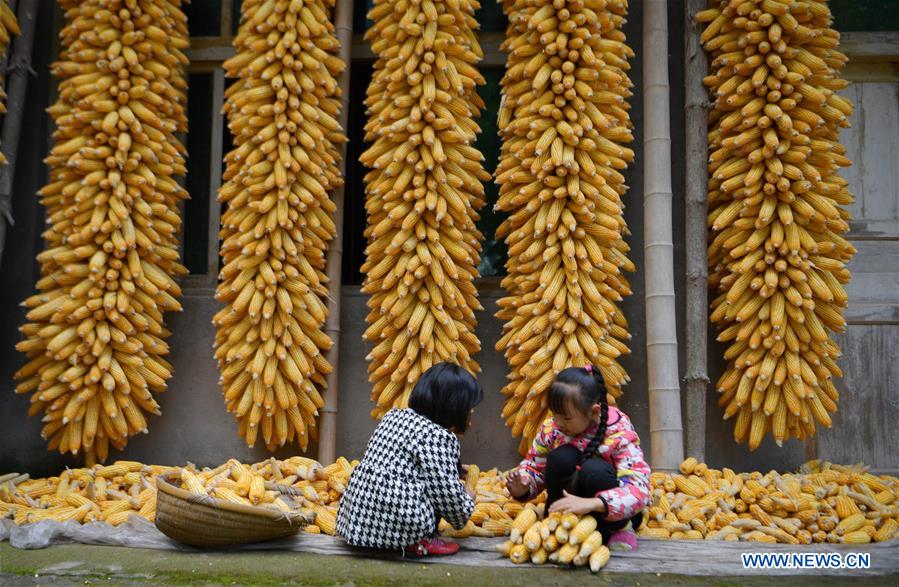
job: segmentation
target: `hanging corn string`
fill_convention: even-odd
[[[327,193],[341,184],[337,145],[346,140],[337,121],[340,92],[336,78],[346,65],[335,55],[339,46],[331,19],[333,0],[292,1],[252,0],[243,2],[241,24],[234,43],[238,53],[224,64],[228,75],[238,80],[227,90],[225,108],[236,147],[226,157],[226,169],[219,197],[227,209],[222,216],[222,256],[224,263],[216,298],[227,305],[213,319],[217,329],[215,354],[221,370],[221,385],[228,410],[238,417],[240,435],[253,447],[260,435],[269,451],[295,440],[304,452],[310,438],[316,439],[316,416],[324,404],[321,394],[331,367],[322,354],[333,344],[322,328],[328,313],[323,298],[328,295],[324,254],[336,231],[332,216],[335,208]]]
[[[484,202],[483,182],[491,177],[482,168],[483,155],[472,146],[480,129],[475,121],[484,105],[475,88],[485,82],[474,66],[483,57],[475,35],[477,1],[378,0],[368,17],[375,23],[365,34],[378,58],[366,102],[369,116],[365,139],[373,145],[359,158],[371,171],[365,176],[368,218],[364,292],[370,295],[366,339],[376,345],[368,357],[375,418],[393,407],[404,406],[419,375],[435,363],[449,360],[475,373],[480,369],[472,357],[479,349],[474,311],[482,309],[475,288],[482,236],[475,225]]]
[[[40,192],[47,212],[48,229],[44,232],[45,250],[36,257],[42,268],[36,294],[25,301],[28,322],[21,328],[24,338],[17,346],[30,360],[17,374],[19,393],[32,392],[30,415],[45,412],[43,433],[51,450],[85,454],[86,461],[106,460],[110,443],[121,451],[131,435],[148,430],[144,412],[160,414],[151,391],[163,392],[173,367],[162,357],[168,353],[163,311],[180,311],[180,289],[174,278],[187,272],[178,262],[179,201],[187,195],[174,178],[185,173],[184,148],[174,134],[186,131],[184,53],[189,41],[186,20],[179,0],[145,2],[88,0],[61,2],[67,19],[60,36],[63,51],[51,71],[60,79],[58,100],[49,110],[56,126],[55,144],[46,160],[51,180]]]
[[[0,58],[6,57],[8,47],[11,41],[12,36],[20,33],[18,22],[15,14],[9,6],[7,0],[0,0]],[[6,96],[4,89],[4,82],[5,72],[0,72],[0,115],[6,112],[5,104]],[[4,155],[0,152],[0,164],[6,164],[6,159]]]
[[[627,189],[622,172],[633,159],[633,151],[624,146],[633,140],[627,100],[631,95],[627,59],[633,56],[622,31],[628,2],[597,0],[551,1],[507,0],[503,6],[510,20],[503,48],[509,52],[499,120],[504,145],[495,178],[501,189],[497,206],[511,215],[497,230],[497,238],[505,238],[509,248],[508,274],[501,282],[509,294],[500,301],[497,316],[505,322],[504,333],[496,348],[504,351],[511,369],[503,414],[514,435],[522,437],[520,449],[524,451],[548,413],[546,392],[556,373],[571,365],[595,364],[602,372],[613,403],[629,378],[616,358],[629,352],[627,324],[618,304],[631,291],[623,272],[635,270],[628,258],[622,197]]]
[[[712,74],[705,79],[714,100],[709,122],[709,261],[710,285],[721,293],[712,303],[711,319],[722,329],[717,340],[730,344],[724,356],[730,363],[717,384],[725,419],[736,417],[734,439],[756,449],[769,430],[779,446],[788,438],[808,439],[816,433],[816,422],[828,428],[839,397],[831,378],[842,374],[835,361],[841,352],[827,331],[843,332],[849,270],[845,266],[856,250],[841,235],[849,230],[847,206],[853,201],[845,180],[837,175],[838,168],[851,164],[838,140],[839,128],[847,126],[852,104],[834,93],[848,84],[838,76],[847,58],[837,50],[839,34],[831,28],[831,14],[825,2],[766,0],[759,2],[716,2],[714,7],[699,13],[696,19],[707,24],[701,38],[711,60]]]

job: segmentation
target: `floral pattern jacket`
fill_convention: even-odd
[[[612,521],[629,519],[647,507],[650,501],[650,467],[645,461],[638,436],[629,418],[617,408],[610,406],[608,410],[608,420],[604,442],[597,447],[596,455],[613,465],[617,472],[619,487],[599,492],[596,496],[603,500],[607,509],[605,519]],[[598,421],[591,425],[581,434],[575,437],[567,436],[559,430],[553,418],[548,418],[542,424],[526,457],[518,467],[522,472],[531,476],[535,482],[530,498],[545,489],[545,477],[546,459],[550,452],[558,447],[571,444],[583,452],[599,428]]]

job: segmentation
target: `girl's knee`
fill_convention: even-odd
[[[569,445],[565,445],[551,451],[547,457],[547,474],[555,476],[564,475],[569,475],[575,471],[579,459],[580,453],[576,447]]]
[[[599,491],[618,487],[619,484],[615,467],[603,459],[599,458],[591,458],[582,465],[578,475],[578,481],[580,487],[593,493]]]
[[[617,479],[617,472],[615,466],[601,458],[595,457],[587,460],[582,466],[582,471],[586,471],[594,475],[603,475],[610,476]]]

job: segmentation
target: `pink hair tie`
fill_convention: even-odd
[[[585,372],[592,373],[592,365],[588,364],[584,366]]]

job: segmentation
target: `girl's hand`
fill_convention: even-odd
[[[563,490],[563,497],[554,502],[550,508],[550,512],[573,513],[577,515],[584,515],[594,512],[601,512],[605,511],[604,503],[598,498],[587,498],[575,496]]]
[[[530,493],[534,481],[528,476],[523,474],[520,470],[516,469],[508,474],[506,481],[506,485],[510,493],[514,497],[519,498]]]
[[[474,501],[476,501],[477,495],[477,489],[469,488],[467,483],[470,472],[469,465],[464,464],[460,464],[459,467],[460,482],[463,486],[466,492],[470,497]]]

